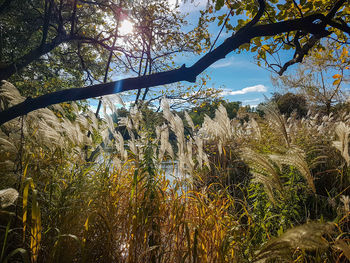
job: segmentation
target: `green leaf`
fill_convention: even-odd
[[[224,0],[217,0],[215,5],[215,9],[218,10],[220,10],[224,5]]]
[[[250,43],[246,43],[242,45],[241,44],[240,49],[246,49],[248,52],[250,48]]]

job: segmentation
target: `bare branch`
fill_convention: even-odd
[[[211,52],[215,45],[222,32],[224,27],[225,27],[228,20],[230,16],[233,9],[231,8],[228,12],[225,19],[224,23],[223,23],[221,28],[216,38],[210,48],[209,52]]]

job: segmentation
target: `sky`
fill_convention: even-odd
[[[265,97],[270,97],[271,93],[275,91],[272,85],[270,77],[271,73],[266,68],[260,67],[254,62],[254,54],[249,52],[244,52],[240,54],[232,52],[224,59],[218,61],[212,65],[205,71],[211,78],[207,85],[224,90],[222,94],[224,98],[230,101],[241,101],[243,105],[249,105],[254,107],[265,100]],[[188,0],[187,3],[180,3],[180,11],[186,15],[187,12],[188,22],[193,25],[196,23],[199,15],[199,10],[205,8],[207,0],[195,0],[193,4]],[[181,65],[185,63],[188,67],[189,66],[200,58],[200,54],[188,57],[179,57],[175,60]],[[210,24],[209,31],[212,40],[215,39],[220,29],[216,22]],[[215,46],[219,45],[230,35],[224,30],[220,36]],[[168,0],[172,3],[176,2],[176,0]],[[224,13],[228,11],[226,9],[221,12]],[[234,23],[233,19],[230,23]]]

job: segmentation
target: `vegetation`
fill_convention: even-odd
[[[350,118],[347,112],[333,116],[308,115],[303,118],[292,115],[288,120],[271,105],[266,106],[264,118],[251,112],[247,122],[237,118],[230,118],[223,104],[219,105],[213,118],[206,116],[202,124],[195,126],[189,114],[185,113],[186,125],[191,132],[186,136],[182,119],[170,109],[167,101],[163,100],[162,108],[165,121],[155,128],[146,125],[148,119],[136,107],[119,120],[118,126],[124,126],[130,138],[126,142],[108,113],[99,121],[91,111],[68,120],[63,108],[58,106],[50,110],[44,109],[28,114],[27,118],[1,125],[1,190],[1,257],[3,262],[231,262],[321,262],[332,262],[350,260],[348,239],[349,201],[349,168],[348,138],[350,131]],[[1,90],[1,100],[4,105],[14,105],[21,97],[14,86],[4,81]],[[87,163],[92,150],[85,145],[96,146],[103,141],[103,150]],[[162,167],[164,160],[174,164],[174,171],[166,174]],[[169,133],[175,134],[175,144],[169,141]],[[79,110],[73,105],[75,115]],[[90,130],[93,137],[86,136]]]
[[[292,113],[293,114],[295,113],[299,117],[305,117],[307,114],[309,107],[309,106],[306,101],[306,98],[301,94],[288,92],[284,94],[283,95],[279,93],[274,93],[270,101],[276,103],[277,107],[278,107],[279,111],[287,117],[290,117]]]
[[[2,0],[0,4],[0,80],[0,262],[194,262],[350,262],[350,160],[349,149],[350,121],[349,106],[342,96],[348,82],[349,65],[348,42],[350,10],[346,0],[314,0],[286,1],[270,0],[228,1],[218,0],[208,1],[196,27],[185,33],[181,30],[185,22],[181,14],[171,9],[165,0],[130,1]],[[158,94],[152,94],[152,87],[184,81],[195,82],[198,75],[211,65],[234,50],[256,52],[257,63],[281,74],[294,64],[305,61],[294,75],[283,76],[275,82],[294,89],[295,93],[278,94],[255,110],[238,102],[229,102],[219,98],[216,90],[206,88],[206,77],[192,87],[179,86],[169,87]],[[125,104],[117,94],[101,98],[102,112],[92,112],[86,104],[73,102],[135,89],[135,103],[132,107],[116,109],[115,103]],[[207,24],[215,22],[224,30],[235,32],[218,46],[209,39]],[[172,64],[174,54],[187,51],[205,55],[190,67]],[[119,30],[126,14],[136,26],[135,32],[122,34]],[[295,53],[290,61],[280,62],[277,51],[292,49]],[[135,77],[108,83],[111,72],[115,74],[133,73]],[[235,25],[229,23],[232,15],[240,17]],[[192,102],[193,106],[185,111],[183,102]],[[226,8],[227,14],[216,13]]]
[[[132,78],[89,86],[88,88],[80,88],[76,87],[55,92],[48,93],[33,99],[31,98],[12,107],[0,112],[0,124],[35,110],[57,103],[79,100],[127,91],[145,89],[146,93],[152,87],[175,83],[181,81],[196,82],[196,77],[218,60],[225,58],[233,50],[257,52],[258,65],[263,61],[272,70],[282,74],[292,65],[299,63],[314,49],[320,50],[324,47],[323,39],[330,38],[342,45],[347,45],[347,36],[350,32],[349,21],[349,9],[345,0],[323,0],[311,1],[301,0],[299,5],[294,1],[263,0],[242,2],[238,1],[208,0],[207,9],[203,11],[197,27],[193,30],[194,36],[190,35],[180,36],[195,52],[210,51],[190,67],[183,65],[179,68],[166,70],[161,66],[157,74],[149,67],[155,58],[149,52],[155,53],[158,43],[163,47],[174,46],[173,42],[178,33],[163,32],[159,42],[152,42],[153,37],[157,35],[152,29],[161,27],[163,19],[167,20],[166,29],[176,20],[176,12],[169,13],[163,1],[157,6],[158,1],[140,1],[147,3],[151,2],[149,14],[137,13],[135,21],[146,23],[138,26],[146,27],[137,43],[141,43],[141,57],[137,54],[129,55],[140,59],[139,67],[126,58],[129,70],[145,73]],[[83,66],[89,64],[93,65],[97,76],[103,74],[100,63],[104,62],[108,52],[110,62],[114,51],[128,53],[117,40],[118,33],[113,34],[127,9],[140,10],[128,1],[112,1],[106,0],[94,2],[78,0],[71,2],[50,0],[19,3],[21,10],[26,10],[25,14],[17,12],[17,1],[5,0],[0,9],[2,22],[5,26],[3,34],[7,37],[2,49],[0,79],[7,80],[19,71],[29,68],[32,64],[57,52],[62,55],[67,51],[71,54],[78,54]],[[218,25],[229,30],[233,30],[233,34],[220,45],[215,48],[216,40],[212,44],[206,30],[207,24],[218,19]],[[281,62],[277,54],[280,49],[285,50],[291,49],[295,51],[292,59],[286,62]],[[228,23],[230,15],[243,16],[248,19],[239,19],[235,26]],[[77,80],[82,80],[81,70],[76,74],[68,72],[67,77]],[[83,51],[80,47],[84,44],[88,45],[86,52],[90,63],[84,63]],[[230,9],[227,15],[217,15],[213,10]],[[105,19],[115,17],[114,22],[110,25]],[[33,27],[34,21],[41,21],[40,26]],[[57,73],[65,75],[59,66]],[[25,32],[19,34],[16,26]],[[163,15],[158,18],[154,11]],[[274,60],[272,64],[269,59],[271,55]],[[59,57],[52,60],[59,62]],[[50,71],[54,65],[48,67]],[[154,19],[151,22],[147,17]]]
[[[316,108],[320,111],[330,114],[335,105],[345,101],[347,95],[345,91],[345,86],[350,82],[349,76],[348,78],[350,62],[348,48],[346,47],[341,48],[340,44],[328,44],[324,50],[315,50],[313,54],[301,64],[293,75],[285,75],[281,77],[277,77],[273,78],[276,85],[285,90],[293,90],[302,95]]]

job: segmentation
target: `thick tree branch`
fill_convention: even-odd
[[[0,68],[0,80],[3,80],[7,79],[14,74],[20,69],[21,69],[25,67],[35,60],[40,58],[43,55],[48,53],[58,46],[60,44],[69,40],[64,34],[63,36],[59,36],[55,38],[49,43],[44,44],[33,50],[19,59],[15,62],[2,68]]]
[[[4,111],[0,112],[0,125],[12,119],[38,109],[46,107],[50,105],[67,101],[73,101],[85,99],[132,90],[152,87],[183,81],[195,82],[197,76],[215,62],[226,57],[225,56],[243,44],[248,43],[255,37],[270,36],[274,36],[283,33],[301,30],[320,36],[330,32],[325,30],[325,25],[314,23],[318,20],[324,21],[325,16],[321,14],[316,14],[302,18],[265,25],[246,26],[241,29],[230,37],[225,40],[221,45],[198,60],[195,64],[188,68],[184,64],[181,68],[164,72],[133,78],[129,78],[113,82],[95,85],[84,88],[75,88],[51,93],[33,99],[29,99]]]
[[[348,25],[339,23],[333,20],[332,20],[328,21],[328,23],[329,25],[342,31],[345,32],[350,35],[350,27]]]

